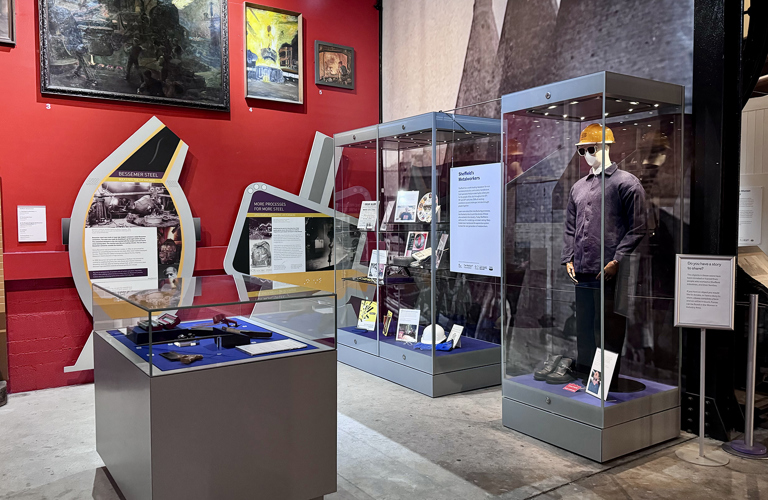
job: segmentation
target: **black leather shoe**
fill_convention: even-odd
[[[573,376],[570,368],[573,362],[572,358],[561,358],[561,359],[554,371],[547,375],[545,379],[548,384],[566,384],[576,380]]]
[[[562,355],[555,355],[549,354],[547,360],[545,363],[543,368],[539,370],[534,372],[534,379],[538,381],[542,381],[546,380],[547,375],[553,372],[558,365],[561,359],[562,359]]]

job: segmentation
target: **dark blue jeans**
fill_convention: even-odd
[[[577,284],[575,288],[576,302],[577,348],[576,371],[588,375],[595,355],[595,349],[601,346],[600,292],[600,280],[596,278],[597,273],[576,273]],[[611,280],[605,281],[604,309],[605,313],[604,342],[604,349],[615,353],[619,355],[609,390],[616,390],[621,364],[621,357],[626,331],[626,318],[614,312],[616,277]]]

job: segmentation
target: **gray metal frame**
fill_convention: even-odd
[[[597,461],[603,462],[678,436],[680,412],[679,370],[677,389],[606,407],[603,397],[599,406],[591,406],[569,398],[514,382],[505,376],[502,383],[503,405],[503,425]],[[600,121],[604,127],[622,118],[606,115],[606,100],[620,97],[678,107],[682,115],[684,103],[684,88],[680,86],[608,72],[601,72],[502,96],[502,118],[509,113],[528,110],[599,94],[602,102],[602,116]],[[503,350],[507,353],[508,335],[506,331],[502,336]],[[506,374],[506,357],[502,358],[502,373]],[[682,166],[682,146],[675,144],[681,155]],[[604,233],[604,220],[601,220],[601,233]],[[568,119],[579,122],[579,116]],[[602,320],[601,331],[606,326]]]
[[[339,361],[404,386],[431,397],[436,397],[500,384],[501,371],[501,347],[463,353],[459,350],[447,356],[436,356],[434,342],[430,354],[408,350],[380,341],[380,331],[374,339],[345,331],[339,328],[337,332]],[[352,146],[374,150],[376,154],[376,190],[379,194],[381,190],[379,183],[382,162],[380,153],[382,149],[409,149],[396,142],[400,139],[417,141],[410,147],[419,148],[431,148],[432,156],[431,192],[437,193],[436,159],[437,147],[442,142],[452,142],[455,132],[483,135],[501,135],[500,120],[440,112],[433,112],[340,133],[334,135],[335,152],[338,156],[344,147]],[[433,203],[430,227],[430,238],[434,247],[437,241],[437,203]],[[432,291],[436,289],[435,262],[432,258],[430,278]],[[434,292],[430,298],[431,324],[436,324]],[[338,301],[338,307],[352,310],[347,296]],[[358,250],[354,268],[364,273],[367,269],[359,265],[361,256]],[[376,229],[376,242],[381,241],[378,223]],[[376,286],[375,297],[379,301],[379,286]],[[349,217],[337,212],[339,218]],[[379,312],[384,311],[379,303]],[[337,157],[336,166],[340,163]]]
[[[95,394],[97,450],[126,500],[164,500],[169,499],[207,500],[211,498],[251,499],[258,490],[258,497],[305,500],[336,492],[336,405],[337,393],[336,357],[334,351],[320,351],[309,355],[288,357],[179,373],[161,377],[150,377],[98,334],[95,341]]]

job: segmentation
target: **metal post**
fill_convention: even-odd
[[[706,351],[706,328],[701,328],[700,353],[700,378],[699,401],[699,457],[704,457],[705,421],[705,401],[706,387],[705,383],[706,379],[705,363]]]
[[[743,458],[758,459],[768,459],[768,451],[764,445],[754,443],[754,419],[756,364],[756,350],[759,306],[758,305],[758,294],[751,294],[750,299],[748,341],[748,348],[745,415],[745,431],[743,440],[736,440],[723,444],[723,450]]]
[[[680,459],[693,464],[705,466],[723,466],[729,463],[728,455],[713,453],[715,454],[705,455],[705,431],[706,427],[705,418],[706,392],[706,329],[701,327],[700,354],[700,373],[699,406],[699,429],[698,452],[696,452],[690,447],[685,447],[678,449],[675,453]]]

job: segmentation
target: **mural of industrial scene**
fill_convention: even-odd
[[[179,225],[179,219],[174,202],[162,183],[124,182],[104,182],[94,195],[86,222],[86,227],[134,227],[138,226],[153,227],[174,227]]]
[[[47,62],[47,91],[96,91],[111,94],[118,99],[122,96],[139,96],[166,98],[192,103],[220,104],[228,102],[223,89],[227,77],[222,44],[222,0],[43,0],[44,11],[47,15],[47,30],[41,32],[43,56]]]

